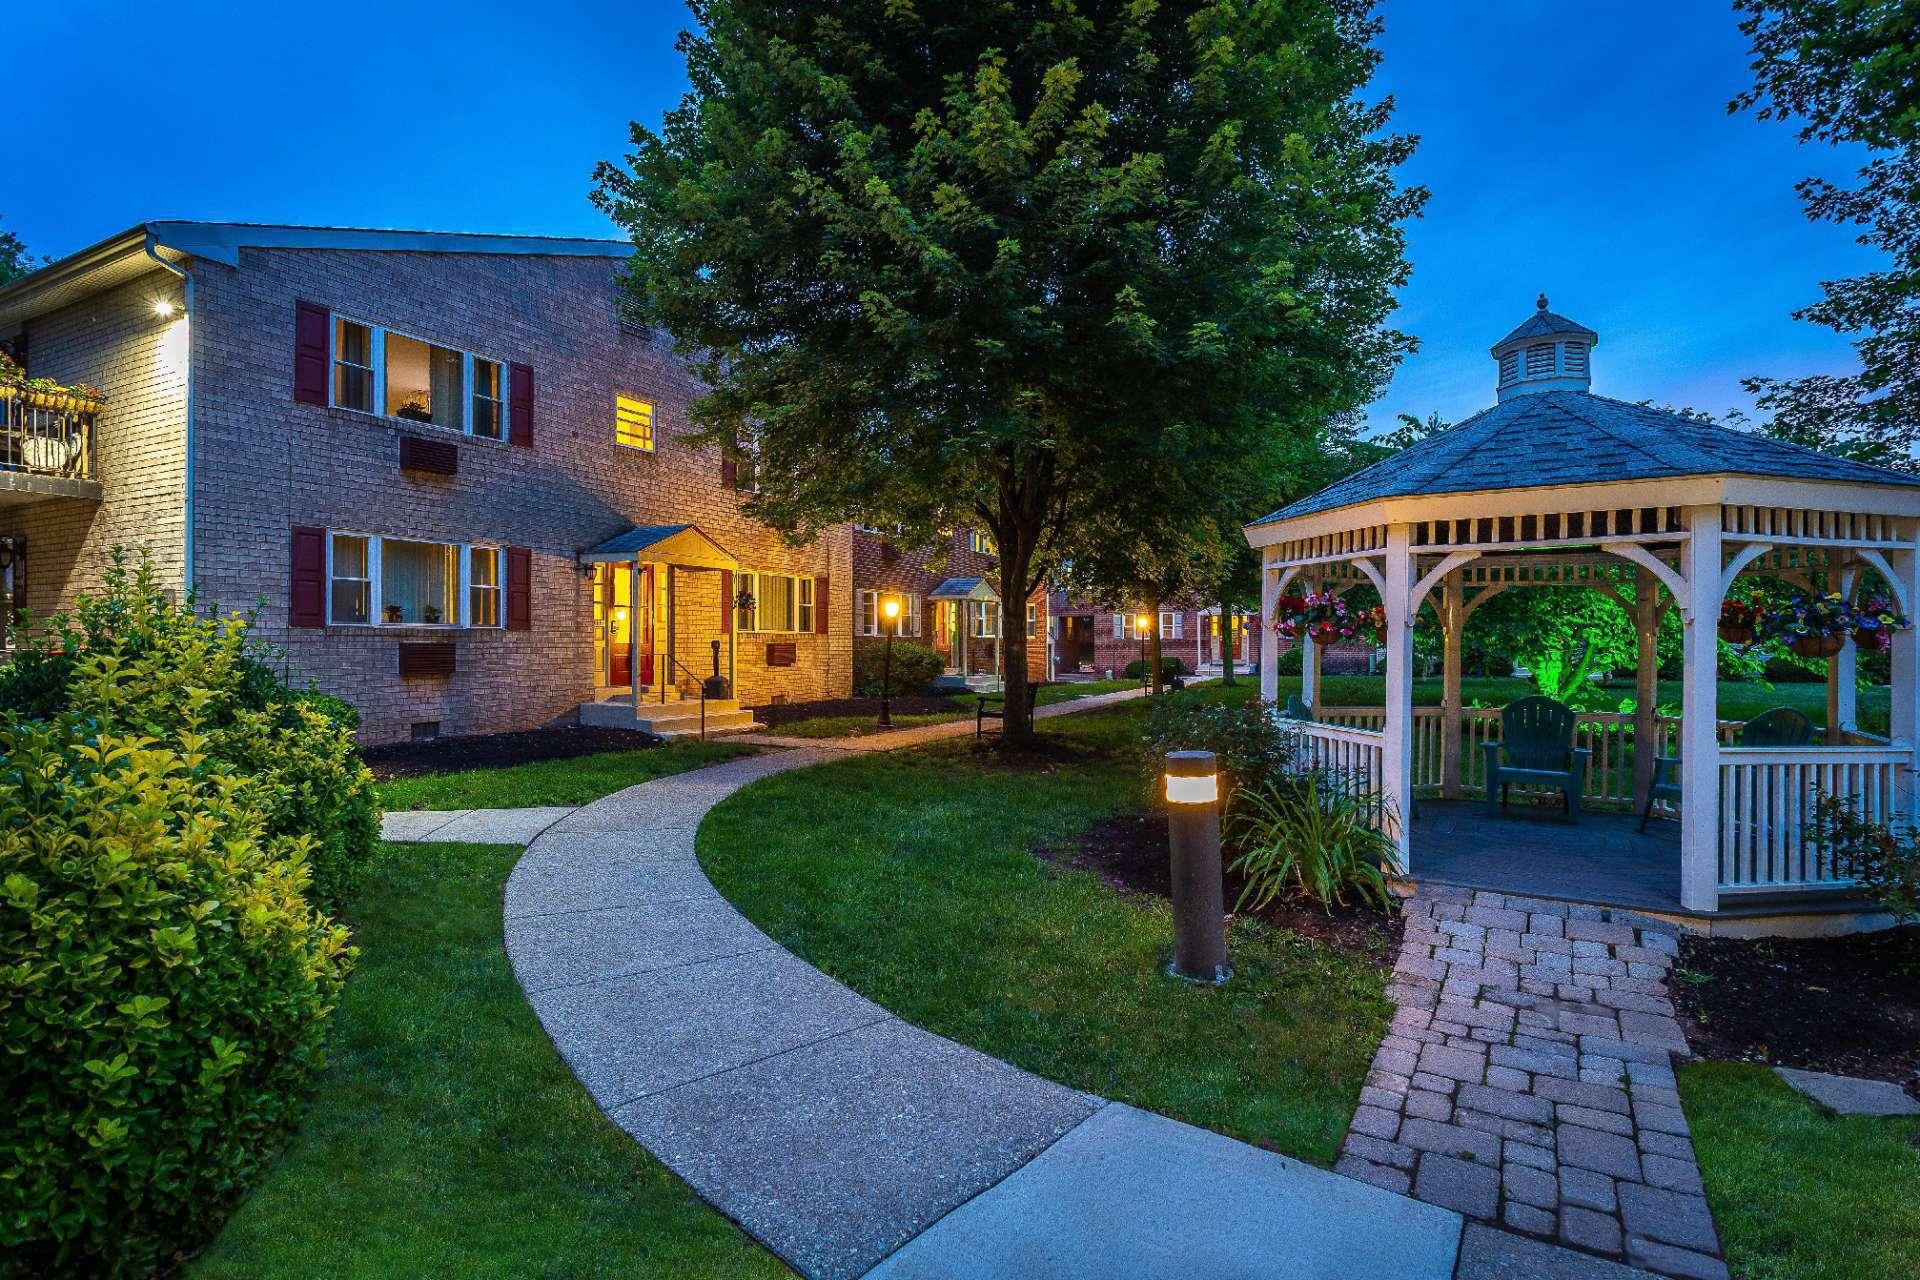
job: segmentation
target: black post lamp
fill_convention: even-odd
[[[884,648],[881,705],[878,727],[891,728],[890,707],[890,688],[891,654],[894,636],[898,630],[900,610],[900,603],[897,598],[888,597],[881,602],[880,608],[883,618]]]

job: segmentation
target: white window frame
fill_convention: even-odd
[[[1130,627],[1130,620],[1128,615],[1117,612],[1112,615],[1112,635],[1114,639],[1129,639]]]
[[[993,557],[997,555],[997,549],[993,544],[990,535],[978,529],[968,528],[968,540],[969,550],[976,554]]]
[[[615,390],[614,439],[618,447],[651,454],[657,452],[658,430],[658,403],[639,395]],[[639,444],[620,438],[620,403],[622,399],[645,407],[647,414],[647,443]]]
[[[1026,606],[1026,638],[1037,638],[1038,632],[1038,616],[1039,605],[1029,602]]]
[[[875,589],[862,589],[856,592],[856,635],[865,638],[881,638],[887,634],[881,623],[879,608],[882,600],[892,598],[901,601],[902,612],[899,622],[898,636],[917,638],[922,634],[921,612],[922,598],[919,594]]]
[[[1162,610],[1159,615],[1160,634],[1162,639],[1184,639],[1184,613],[1180,611]]]
[[[404,422],[407,428],[461,433],[475,439],[508,443],[511,435],[512,362],[500,357],[476,353],[338,311],[330,313],[328,340],[328,407],[392,422]],[[388,334],[461,354],[463,387],[460,402],[460,424],[458,428],[400,418],[385,411],[387,386],[386,341]],[[372,410],[363,410],[340,404],[336,398],[338,382],[336,373],[339,324],[343,321],[369,329],[372,366]],[[498,365],[500,372],[500,435],[494,437],[473,433],[474,363],[476,357]]]
[[[456,543],[427,536],[383,535],[356,529],[327,530],[324,593],[326,625],[330,627],[396,627],[445,630],[454,629],[497,630],[505,628],[506,617],[504,548],[494,543]],[[458,618],[438,623],[414,622],[388,623],[382,619],[382,546],[387,540],[456,548],[458,580],[456,594]],[[333,616],[334,542],[337,537],[364,538],[367,542],[367,566],[369,589],[369,617],[366,622],[336,621]],[[495,624],[475,624],[471,622],[472,554],[476,549],[495,553],[498,605]]]
[[[972,639],[1000,639],[1003,621],[998,608],[999,602],[994,600],[971,600],[967,602],[968,636]]]
[[[813,576],[765,571],[741,571],[739,585],[750,591],[754,603],[747,624],[738,624],[739,611],[736,605],[736,630],[742,633],[757,634],[811,634],[814,629],[814,580]],[[762,626],[760,614],[763,598],[762,581],[774,578],[791,579],[794,608],[794,627],[768,628]]]

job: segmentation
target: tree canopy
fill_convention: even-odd
[[[5,284],[34,270],[37,266],[23,241],[12,232],[0,229],[0,284]]]
[[[1370,0],[854,0],[819,6],[695,0],[696,29],[682,37],[692,89],[657,131],[635,124],[626,163],[599,168],[597,199],[636,241],[628,278],[634,318],[669,331],[709,385],[692,410],[703,437],[754,456],[761,487],[749,510],[795,538],[850,518],[926,532],[962,523],[988,529],[999,548],[1001,598],[1021,600],[1086,537],[1185,546],[1219,509],[1197,515],[1192,496],[1265,492],[1289,445],[1373,396],[1408,343],[1384,324],[1406,270],[1401,225],[1425,194],[1399,185],[1394,171],[1413,143],[1388,131],[1391,105],[1360,98],[1378,59]],[[1024,739],[1024,634],[1005,636],[1010,742]]]
[[[1732,101],[1729,110],[1753,110],[1760,119],[1797,121],[1802,141],[1863,145],[1869,156],[1851,189],[1814,177],[1796,184],[1809,218],[1859,229],[1859,242],[1887,253],[1891,264],[1883,271],[1821,283],[1823,297],[1794,315],[1851,335],[1862,366],[1858,374],[1747,379],[1759,408],[1772,414],[1769,434],[1883,465],[1910,465],[1911,449],[1920,437],[1920,8],[1904,0],[1735,0],[1753,56],[1754,86]]]

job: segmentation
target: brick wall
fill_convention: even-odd
[[[663,342],[622,331],[612,313],[615,261],[595,258],[362,251],[245,249],[238,269],[196,263],[196,570],[205,598],[241,608],[264,600],[260,636],[286,646],[295,678],[346,697],[362,710],[368,742],[405,737],[416,722],[436,722],[445,734],[500,731],[564,720],[595,693],[591,579],[577,562],[580,553],[636,524],[694,523],[751,569],[829,577],[829,610],[850,616],[852,542],[844,530],[795,549],[742,514],[714,451],[683,442],[696,381]],[[302,525],[420,539],[528,547],[532,553],[532,629],[527,631],[401,627],[288,627],[290,529]],[[296,299],[436,343],[533,368],[536,395],[533,449],[445,434],[432,427],[292,401],[292,342]],[[791,668],[768,669],[762,645],[741,642],[737,692],[744,702],[844,696],[850,686],[851,629],[837,626],[831,635],[797,637],[801,660]],[[677,572],[674,640],[682,663],[704,674],[708,640],[721,632],[717,572]],[[453,439],[459,450],[458,476],[436,479],[397,469],[398,438],[405,432]],[[655,404],[657,452],[643,453],[613,441],[613,397],[619,390]],[[400,677],[396,646],[403,639],[452,640],[458,669],[452,677]]]
[[[947,578],[983,577],[998,590],[998,558],[973,550],[968,529],[954,530],[943,543],[921,548],[903,548],[886,535],[858,527],[850,532],[855,604],[859,591],[874,590],[884,594],[917,595],[921,598],[920,635],[915,638],[911,622],[903,618],[901,636],[940,651],[952,664],[956,659],[954,639],[938,625],[938,603],[927,598]],[[1048,593],[1041,587],[1029,600],[1036,608],[1036,627],[1028,642],[1026,665],[1030,681],[1049,679],[1047,659]],[[967,649],[968,665],[971,672],[986,673],[997,669],[997,654],[993,644],[970,639]],[[1003,610],[1002,629],[1025,626],[1024,606]],[[879,645],[880,640],[856,635],[856,646]]]
[[[1090,670],[1103,677],[1109,668],[1118,676],[1128,664],[1143,656],[1133,620],[1141,610],[1118,610],[1109,605],[1066,599],[1063,593],[1055,593],[1052,605],[1063,621],[1067,618],[1086,619],[1090,626],[1094,652]],[[1219,639],[1202,633],[1214,620],[1193,607],[1174,611],[1178,614],[1180,635],[1165,634],[1162,638],[1162,656],[1179,658],[1190,669],[1219,660]],[[1256,647],[1250,631],[1243,631],[1234,650],[1237,664],[1249,663]],[[1125,634],[1116,638],[1112,623],[1117,612],[1125,619]],[[1060,656],[1062,669],[1070,669],[1080,656],[1063,652]]]
[[[182,587],[184,548],[184,413],[189,325],[185,319],[164,320],[153,312],[154,300],[180,298],[178,278],[158,269],[105,293],[35,319],[25,326],[29,376],[95,383],[108,394],[108,406],[96,421],[96,476],[104,489],[102,502],[56,497],[0,508],[0,535],[27,539],[27,607],[38,618],[69,607],[77,593],[97,586],[114,547],[145,548],[152,554],[162,586],[176,594]]]

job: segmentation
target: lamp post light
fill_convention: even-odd
[[[884,621],[883,626],[884,640],[881,706],[878,724],[881,728],[891,728],[890,707],[890,684],[891,652],[894,636],[898,629],[901,608],[899,600],[894,597],[886,597],[880,606]]]
[[[1175,928],[1175,951],[1168,975],[1191,982],[1219,986],[1231,977],[1224,927],[1224,891],[1221,852],[1221,823],[1217,761],[1213,751],[1182,750],[1166,753],[1165,793],[1169,808],[1171,883]]]
[[[1139,643],[1143,688],[1150,688],[1153,682],[1153,674],[1150,668],[1150,657],[1149,640],[1152,623],[1150,615],[1141,612],[1135,619],[1135,628]]]

